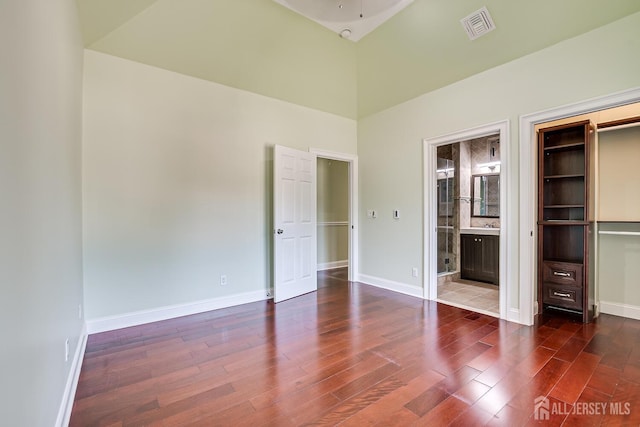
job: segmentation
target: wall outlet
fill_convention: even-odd
[[[69,358],[69,341],[68,337],[65,341],[65,362],[68,362]]]
[[[412,276],[416,278],[418,277],[418,268],[414,267],[413,269],[412,267]]]
[[[227,276],[225,275],[221,275],[220,278],[220,285],[222,286],[226,286],[227,284]]]

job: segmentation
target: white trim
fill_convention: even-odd
[[[520,204],[519,208],[520,214],[519,278],[520,292],[520,323],[532,326],[536,312],[534,308],[537,273],[536,247],[537,239],[536,232],[537,188],[537,148],[535,130],[535,125],[546,122],[607,109],[633,103],[640,101],[640,88],[634,88],[628,90],[564,106],[520,116],[519,135],[520,151]]]
[[[437,300],[437,241],[436,230],[437,226],[435,177],[436,165],[436,150],[437,146],[468,140],[499,133],[500,137],[501,164],[500,171],[500,262],[499,281],[500,319],[506,319],[509,296],[512,291],[509,282],[511,275],[511,249],[517,241],[515,233],[510,232],[511,214],[509,207],[510,200],[516,200],[517,196],[512,185],[510,162],[510,125],[508,120],[504,120],[469,129],[423,140],[423,170],[424,190],[423,202],[424,223],[423,252],[424,256],[423,265],[424,273],[423,277],[424,299]]]
[[[600,301],[599,304],[600,313],[604,313],[633,319],[640,320],[640,306],[637,306],[612,302]]]
[[[335,261],[323,263],[319,263],[317,266],[317,270],[319,271],[335,269],[339,268],[348,267],[349,261],[347,260],[342,260],[338,261]]]
[[[124,314],[87,320],[87,332],[91,334],[114,330],[159,321],[205,312],[218,309],[225,308],[264,300],[268,298],[263,290],[239,294],[183,304],[171,305],[147,310],[143,310]]]
[[[438,303],[451,306],[458,308],[467,310],[481,314],[493,317],[498,318],[500,317],[498,313],[493,312],[459,303],[455,302],[447,301],[449,300],[436,299],[435,301]]]
[[[349,235],[348,264],[348,281],[355,281],[359,273],[359,241],[358,237],[359,199],[358,191],[359,187],[358,180],[358,156],[353,154],[341,153],[313,148],[309,148],[310,152],[316,154],[316,157],[347,162],[349,163],[349,220],[351,225],[351,229]]]
[[[521,323],[520,320],[520,310],[515,308],[509,308],[508,311],[507,318],[506,320],[517,323]]]
[[[392,291],[419,298],[423,298],[423,289],[418,286],[406,284],[372,276],[366,275],[358,275],[357,281],[364,284]]]
[[[87,328],[85,323],[83,322],[78,339],[74,356],[69,372],[55,424],[56,427],[63,427],[68,426],[70,419],[81,369],[87,342]]]

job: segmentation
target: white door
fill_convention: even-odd
[[[278,302],[317,290],[317,268],[316,181],[316,155],[310,153],[276,145],[274,151],[274,302]]]

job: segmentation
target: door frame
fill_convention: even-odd
[[[358,214],[359,210],[358,205],[358,155],[329,151],[310,147],[309,152],[315,154],[317,158],[322,158],[332,160],[342,161],[349,164],[349,184],[349,225],[348,242],[349,246],[348,251],[348,281],[354,281],[358,276],[359,269],[358,267],[359,251],[357,234],[358,232]]]
[[[510,159],[509,120],[504,120],[436,137],[423,139],[423,210],[424,214],[423,241],[423,298],[437,301],[437,195],[435,178],[437,166],[437,147],[440,146],[496,134],[500,134],[500,150],[501,154],[500,177],[500,236],[499,291],[500,319],[512,320],[518,314],[517,310],[509,309],[507,304],[511,293],[509,278],[511,277],[511,251],[516,233],[510,232],[511,214],[508,206],[511,200],[509,196],[512,186],[511,180]]]
[[[519,130],[520,174],[520,199],[519,208],[520,216],[519,220],[520,226],[519,236],[520,240],[519,251],[520,255],[519,264],[519,290],[520,324],[532,325],[538,309],[536,300],[537,278],[537,235],[536,231],[537,208],[537,139],[535,131],[535,125],[551,121],[621,106],[633,103],[640,102],[640,88],[634,88],[604,96],[520,116]],[[598,312],[599,301],[596,295],[596,312]]]

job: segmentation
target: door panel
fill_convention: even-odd
[[[316,184],[316,156],[310,153],[276,145],[274,149],[274,301],[279,302],[317,289],[317,271]]]

